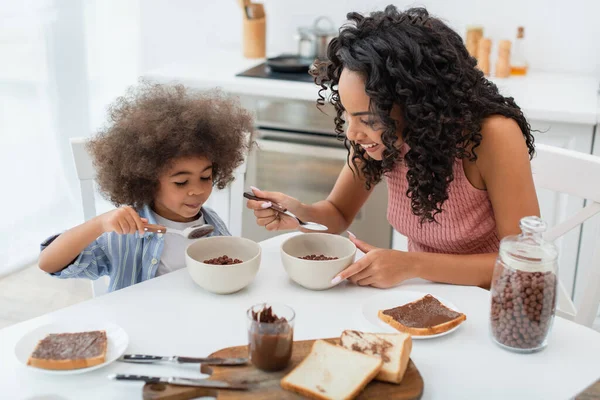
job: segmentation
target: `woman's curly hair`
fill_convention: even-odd
[[[391,4],[382,12],[373,12],[367,17],[353,11],[347,15],[349,22],[340,29],[339,35],[330,42],[327,53],[328,61],[317,63],[311,72],[320,87],[318,105],[323,106],[326,101],[334,105],[337,113],[335,119],[336,133],[343,138],[349,153],[348,164],[365,177],[367,189],[376,184],[401,161],[407,164],[408,195],[411,199],[412,212],[424,222],[435,221],[435,215],[441,212],[443,203],[448,199],[448,185],[454,179],[453,165],[456,158],[477,160],[476,149],[482,141],[481,129],[483,120],[494,113],[516,120],[523,134],[531,157],[534,153],[534,139],[530,131],[530,126],[513,98],[502,96],[495,85],[486,79],[484,75],[476,66],[476,59],[469,55],[460,36],[439,19],[431,17],[424,8],[413,8],[401,13]],[[344,135],[344,111],[337,88],[344,67],[365,77],[365,90],[370,99],[370,110],[378,119],[382,127],[382,141],[385,147],[382,161],[370,159],[359,145],[351,142]],[[395,144],[398,139],[396,123],[389,115],[395,103],[400,106],[403,118],[402,141],[410,147],[403,161]],[[350,161],[351,147],[354,155]],[[330,97],[324,98],[329,89]]]
[[[242,162],[253,141],[253,117],[234,98],[228,97],[219,91],[202,92],[189,90],[181,85],[162,85],[142,81],[138,86],[130,88],[124,96],[118,98],[109,108],[109,122],[88,145],[97,173],[97,181],[103,193],[116,205],[128,205],[138,208],[152,203],[159,187],[159,175],[168,168],[175,159],[193,156],[206,156],[213,164],[213,184],[222,189],[233,180],[233,172]]]

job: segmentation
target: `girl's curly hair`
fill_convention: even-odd
[[[494,113],[516,120],[523,134],[531,157],[534,153],[534,140],[528,123],[520,109],[512,98],[502,96],[495,85],[486,79],[483,73],[476,68],[476,59],[469,55],[460,36],[439,19],[430,16],[425,8],[413,8],[400,13],[395,6],[389,4],[383,12],[373,12],[368,17],[355,12],[347,14],[348,23],[341,28],[338,36],[330,42],[327,53],[328,61],[317,63],[311,72],[320,87],[318,103],[322,107],[327,100],[335,107],[337,115],[334,120],[338,136],[342,137],[349,152],[348,164],[365,177],[367,189],[376,184],[401,161],[399,149],[394,145],[398,139],[396,123],[389,115],[395,103],[400,106],[403,118],[402,141],[410,147],[403,160],[408,168],[407,177],[408,183],[407,196],[411,198],[412,212],[424,222],[435,221],[435,215],[441,212],[443,203],[448,199],[448,185],[454,179],[453,166],[455,158],[477,160],[476,149],[482,141],[481,129],[483,120]],[[365,77],[365,90],[370,99],[370,112],[377,116],[382,127],[382,141],[385,146],[382,161],[370,159],[359,145],[351,142],[344,135],[344,111],[337,88],[341,72],[345,67]],[[330,97],[324,98],[329,89]],[[350,160],[350,148],[354,154]]]
[[[159,187],[159,175],[168,168],[176,158],[205,155],[213,164],[213,184],[222,189],[233,180],[233,172],[242,162],[253,141],[253,119],[249,112],[240,106],[237,100],[226,96],[219,91],[200,92],[188,90],[182,85],[161,85],[142,81],[140,85],[130,88],[124,96],[118,98],[109,108],[109,124],[88,143],[88,150],[92,156],[97,173],[97,181],[103,193],[116,205],[128,205],[138,208],[152,203]]]

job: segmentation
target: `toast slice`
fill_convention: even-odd
[[[398,307],[384,310],[379,310],[378,315],[379,318],[397,330],[415,336],[428,336],[443,333],[457,326],[466,320],[466,316],[445,306],[434,297],[429,294],[422,298]]]
[[[368,355],[346,349],[322,340],[316,340],[308,356],[295,368],[281,380],[281,388],[315,399],[354,399],[378,373],[383,363],[380,357]]]
[[[383,362],[381,369],[375,379],[378,380],[397,384],[401,382],[408,365],[412,348],[412,340],[410,335],[405,333],[389,334],[376,334],[347,330],[342,333],[340,340],[342,346],[348,349],[370,355],[374,355],[380,357]]]
[[[87,332],[49,334],[39,342],[28,360],[28,365],[39,368],[54,370],[67,370],[85,368],[97,365],[105,362],[107,347],[107,337],[105,331],[91,331]]]

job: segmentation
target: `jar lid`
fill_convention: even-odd
[[[521,219],[520,223],[520,227],[522,231],[521,235],[510,236],[503,239],[500,245],[500,255],[506,264],[513,268],[522,270],[533,271],[540,271],[553,270],[558,256],[558,252],[556,246],[551,242],[544,240],[542,235],[547,229],[547,223],[537,216],[529,216]]]

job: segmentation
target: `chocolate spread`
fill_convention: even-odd
[[[251,327],[249,331],[249,353],[251,362],[258,368],[265,371],[277,371],[285,368],[288,364],[291,357],[293,344],[293,329],[286,319],[279,317],[273,313],[271,307],[267,307],[260,312],[252,312],[252,317]]]
[[[362,346],[357,343],[352,343],[351,350],[371,355],[376,355],[380,356],[383,362],[389,362],[390,358],[388,352],[393,347],[392,343],[382,338],[373,337],[369,340],[363,340],[362,342],[366,344],[366,346]],[[348,336],[354,336],[359,338],[363,338],[363,336],[360,332],[356,331],[348,331]]]
[[[104,353],[107,345],[107,339],[105,331],[92,331],[90,332],[72,333],[50,334],[39,342],[31,356],[32,358],[41,359],[63,360],[70,359],[82,359],[96,357]]]
[[[453,320],[462,315],[462,314],[448,308],[441,303],[434,297],[430,295],[427,295],[415,302],[383,311],[383,314],[391,317],[395,320],[406,326],[416,328],[425,328],[435,326]]]

